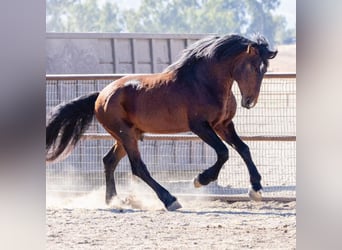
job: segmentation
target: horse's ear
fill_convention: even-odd
[[[250,55],[255,54],[257,53],[256,50],[251,43],[249,44],[248,44],[246,52],[248,54],[252,54]]]
[[[251,51],[251,44],[248,44],[247,51],[246,51],[249,55]]]
[[[272,59],[275,58],[276,54],[277,56],[278,51],[277,50],[275,51],[269,51],[268,55],[268,59]]]

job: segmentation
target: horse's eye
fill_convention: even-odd
[[[260,72],[264,74],[264,72],[265,74],[267,69],[264,63],[261,63],[260,68]]]
[[[257,73],[259,73],[261,71],[261,67],[257,68],[259,67],[255,66],[254,65],[253,70]]]
[[[259,66],[260,67],[255,67],[255,71],[258,73],[264,74],[265,73],[267,69],[266,65],[262,62],[261,63]]]

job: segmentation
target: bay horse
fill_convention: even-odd
[[[114,171],[121,159],[127,154],[133,175],[139,177],[153,189],[168,211],[172,211],[182,207],[175,197],[152,177],[142,159],[138,147],[138,142],[146,132],[153,133],[177,133],[191,131],[214,149],[217,155],[217,159],[214,165],[205,170],[194,179],[194,187],[200,187],[216,180],[223,165],[228,159],[228,149],[222,141],[226,142],[238,152],[247,166],[250,177],[251,187],[248,194],[252,200],[261,200],[261,177],[252,159],[249,148],[240,138],[236,132],[232,120],[236,112],[237,104],[232,91],[233,81],[237,82],[242,97],[241,102],[242,107],[249,109],[256,105],[263,77],[268,68],[268,60],[274,58],[277,54],[277,50],[273,51],[269,49],[269,45],[266,39],[260,35],[251,40],[236,34],[220,36],[209,36],[194,43],[182,52],[180,59],[165,69],[162,73],[134,75],[128,75],[111,83],[99,92],[91,93],[75,99],[67,103],[61,104],[54,109],[47,121],[46,132],[46,158],[47,162],[56,160],[59,156],[71,151],[90,124],[94,116],[115,140],[114,145],[103,158],[106,186],[105,201],[108,205],[116,194]]]

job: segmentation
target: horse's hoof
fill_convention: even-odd
[[[258,191],[256,191],[252,188],[250,188],[248,194],[250,199],[256,201],[261,201],[262,199],[262,195],[260,190]]]
[[[112,201],[114,196],[106,195],[105,200],[106,205],[110,205]]]
[[[182,208],[181,204],[176,200],[168,206],[166,207],[168,211],[174,211],[180,208]]]
[[[193,183],[194,183],[194,187],[197,188],[201,187],[202,185],[199,181],[198,175],[194,180]]]

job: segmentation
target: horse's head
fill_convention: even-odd
[[[237,82],[242,96],[241,103],[242,107],[249,109],[255,106],[257,102],[258,98],[263,77],[267,70],[268,64],[268,60],[273,58],[277,55],[277,51],[273,51],[269,50],[268,45],[265,39],[261,37],[255,42],[250,43],[246,46],[246,50],[237,56],[232,74],[233,78]]]

